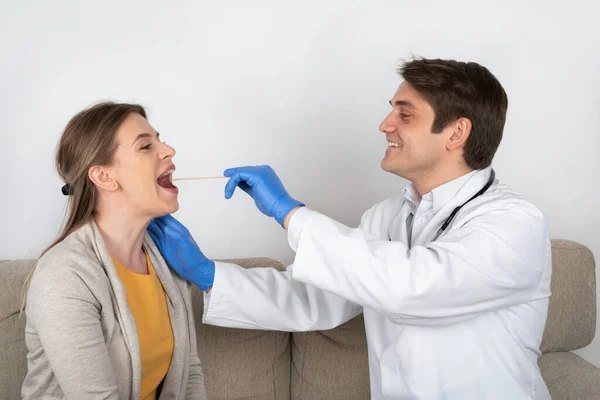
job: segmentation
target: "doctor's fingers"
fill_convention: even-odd
[[[161,228],[160,228],[155,220],[152,220],[149,225],[147,229],[147,231],[150,235],[154,241],[157,246],[159,245],[163,237],[164,236]]]
[[[254,187],[254,186],[262,180],[261,174],[264,173],[264,166],[258,167],[242,167],[230,169],[225,171],[225,177],[231,173],[231,177],[225,187],[225,198],[227,199],[231,198],[236,187],[238,186],[247,193],[250,194],[247,189]],[[240,183],[245,183],[245,186],[244,186]]]
[[[241,172],[237,171],[231,177],[227,183],[225,187],[225,198],[230,199],[235,191],[236,187],[240,186],[243,190],[247,192],[246,188],[251,187],[252,184],[251,176],[246,173]]]
[[[229,168],[224,171],[223,174],[226,177],[231,177],[238,169],[238,167],[234,167],[236,168]]]
[[[174,217],[170,214],[166,214],[165,216],[159,217],[155,219],[161,227],[163,231],[168,228],[180,232],[184,234],[188,234],[189,230],[180,222]]]
[[[152,240],[155,244],[158,247],[160,243],[160,239],[150,230],[147,231]]]
[[[172,217],[176,224],[171,221],[165,223],[164,217],[160,217],[152,220],[148,228],[152,233],[164,243],[168,240],[179,240],[186,237],[191,236],[188,230],[176,220]]]
[[[226,199],[230,199],[241,180],[241,177],[238,175],[233,175],[228,181],[225,186],[224,193],[224,195]]]
[[[259,166],[243,166],[226,169],[222,174],[226,177],[232,177],[235,173],[239,172],[240,173],[252,173],[256,174],[259,173],[266,168],[271,168],[267,165],[261,165]]]
[[[238,184],[239,188],[241,189],[253,198],[254,198],[253,194],[253,190],[252,188],[247,182],[243,181]]]

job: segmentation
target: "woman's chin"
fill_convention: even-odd
[[[175,196],[175,198],[171,200],[167,206],[168,211],[166,211],[170,214],[177,212],[179,208],[179,203],[177,198]]]
[[[156,210],[156,214],[155,217],[158,217],[163,216],[167,214],[171,214],[177,212],[179,209],[179,203],[176,197],[174,198],[167,200],[169,201],[164,201],[162,207]]]

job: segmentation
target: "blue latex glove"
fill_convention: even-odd
[[[215,263],[211,260],[207,259],[201,251],[187,228],[178,221],[172,215],[166,215],[159,218],[155,218],[148,227],[148,232],[159,249],[161,253],[172,269],[183,278],[195,284],[202,290],[206,290],[213,286],[215,271]]]
[[[225,198],[228,199],[232,197],[236,187],[239,187],[253,198],[257,207],[263,214],[275,218],[279,224],[283,226],[283,222],[285,218],[292,210],[298,206],[304,206],[304,204],[293,199],[287,192],[279,178],[270,166],[259,166],[255,167],[245,167],[231,168],[224,171],[224,176],[230,177],[225,187]]]

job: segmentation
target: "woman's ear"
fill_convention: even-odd
[[[471,132],[472,127],[472,123],[470,119],[462,117],[454,122],[454,129],[452,134],[448,140],[447,145],[447,150],[452,150],[463,147]]]
[[[118,190],[118,185],[117,181],[113,177],[111,171],[107,167],[101,166],[92,166],[88,171],[88,176],[91,181],[95,184],[97,188],[105,190],[110,192]]]

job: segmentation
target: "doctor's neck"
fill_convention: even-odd
[[[461,177],[473,171],[474,170],[464,163],[459,164],[461,165],[437,165],[424,171],[413,178],[409,179],[421,196],[422,196],[430,192],[436,188]]]

